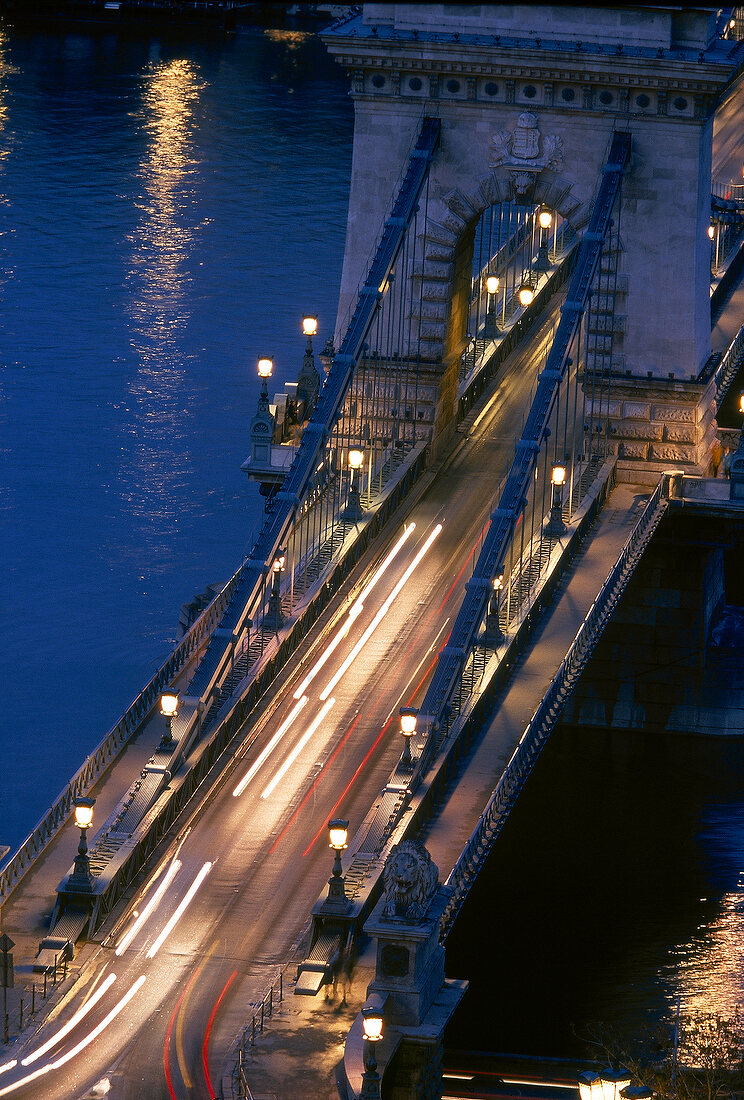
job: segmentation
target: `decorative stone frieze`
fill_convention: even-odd
[[[623,417],[627,419],[640,419],[649,420],[651,415],[651,408],[650,404],[643,403],[623,402]]]
[[[645,423],[640,423],[636,421],[622,421],[615,427],[617,432],[625,440],[662,441],[664,432],[663,425],[659,424]]]
[[[663,439],[671,443],[695,443],[695,430],[693,425],[683,425],[666,423],[662,425],[663,429]]]
[[[694,423],[696,419],[697,407],[690,407],[663,405],[654,405],[652,409],[652,415],[654,420],[678,423]]]

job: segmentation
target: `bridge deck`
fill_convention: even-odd
[[[512,676],[490,724],[460,775],[457,784],[423,839],[440,871],[440,879],[444,881],[460,855],[527,724],[543,698],[579,628],[623,547],[650,494],[648,488],[622,484],[614,488],[580,550],[559,582],[555,602],[543,615],[526,651]]]

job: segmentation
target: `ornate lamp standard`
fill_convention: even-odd
[[[364,515],[364,510],[361,503],[358,481],[364,460],[364,451],[358,447],[351,447],[348,452],[349,478],[349,494],[348,503],[342,518],[356,522],[362,519]]]
[[[526,307],[530,305],[534,299],[535,293],[534,283],[531,273],[527,272],[523,277],[518,293],[518,299],[521,306]]]
[[[500,609],[504,579],[504,575],[502,571],[492,580],[493,592],[489,601],[489,605],[485,623],[484,639],[488,644],[495,645],[503,641],[503,633],[500,626]]]
[[[362,1010],[364,1045],[364,1069],[359,1100],[381,1100],[381,1079],[377,1069],[375,1044],[383,1038],[383,1018],[381,1009],[373,1002],[369,1001],[363,1006]]]
[[[268,618],[276,632],[281,627],[284,621],[281,604],[281,595],[280,591],[281,575],[285,568],[286,550],[279,550],[272,564],[272,587],[268,610]]]
[[[499,278],[495,275],[489,275],[486,279],[486,286],[488,297],[488,303],[484,331],[485,339],[491,339],[496,337],[499,332],[498,326],[496,321],[495,306],[495,296],[499,287]]]
[[[552,467],[551,480],[552,492],[551,507],[549,520],[545,527],[545,534],[551,537],[559,537],[564,533],[565,529],[562,516],[563,490],[567,474],[566,466],[562,463],[554,463]]]
[[[162,739],[162,744],[169,746],[174,743],[173,733],[172,729],[173,721],[177,716],[179,701],[179,693],[172,690],[162,692],[160,702],[160,712],[168,721],[167,732]]]
[[[332,874],[328,882],[329,887],[328,895],[323,904],[324,913],[333,912],[344,914],[348,910],[349,902],[345,893],[345,882],[341,860],[341,852],[347,848],[348,827],[349,821],[342,819],[333,819],[328,823],[329,833],[329,845],[335,854]]]
[[[540,211],[538,217],[540,229],[540,241],[536,263],[536,270],[541,273],[546,273],[549,267],[548,246],[548,231],[552,223],[553,217],[551,211],[544,207]]]
[[[263,357],[258,359],[258,373],[262,383],[261,397],[268,401],[268,394],[267,383],[273,372],[273,360],[268,357]]]
[[[401,733],[404,739],[404,748],[400,763],[405,767],[412,767],[413,761],[410,744],[412,738],[416,731],[417,719],[418,712],[415,708],[403,707],[399,710],[401,721]]]
[[[77,854],[75,858],[73,872],[70,876],[67,883],[68,888],[76,891],[91,892],[94,880],[90,868],[90,862],[87,845],[87,830],[92,823],[95,799],[84,797],[78,797],[74,805],[75,824],[80,830],[80,839]]]

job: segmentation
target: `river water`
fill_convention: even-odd
[[[319,345],[333,329],[341,271],[351,157],[352,113],[345,75],[330,61],[317,37],[302,31],[244,28],[232,36],[179,38],[84,31],[41,33],[0,32],[0,543],[4,605],[0,637],[2,786],[0,790],[0,841],[15,847],[162,661],[175,640],[180,605],[209,584],[227,580],[251,546],[262,517],[262,499],[240,471],[257,395],[256,358],[269,353],[276,359],[276,390],[295,378],[302,360],[301,315],[319,314]],[[664,1012],[680,991],[687,1005],[728,1009],[741,996],[744,744],[679,738],[662,741],[568,730],[550,742],[448,942],[448,972],[473,983],[448,1035],[453,1046],[562,1055],[585,1052],[575,1034],[598,1018],[636,1027]]]
[[[209,584],[226,582],[248,552],[262,517],[262,497],[239,469],[248,452],[248,430],[259,390],[255,363],[261,354],[275,357],[275,390],[298,377],[304,349],[302,313],[318,314],[320,348],[335,322],[348,200],[353,116],[346,77],[315,36],[303,31],[245,28],[233,36],[160,37],[87,30],[44,34],[5,29],[0,36],[0,494],[3,627],[0,637],[2,766],[7,780],[0,789],[0,841],[15,848],[162,661],[175,641],[180,606]]]

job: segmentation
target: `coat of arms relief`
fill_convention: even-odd
[[[546,167],[555,170],[561,169],[564,157],[562,137],[555,135],[541,136],[536,115],[530,112],[524,112],[519,115],[513,131],[501,130],[492,137],[492,145],[489,167],[493,168],[501,166],[508,170],[516,194],[523,196],[534,183],[537,174]]]

